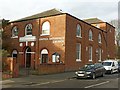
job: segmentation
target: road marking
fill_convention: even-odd
[[[85,81],[99,81],[101,79],[86,79],[82,78],[84,79],[78,79],[76,80]],[[74,79],[69,79],[72,80]]]
[[[28,86],[35,86],[48,84],[51,82],[44,82],[46,83],[42,83],[30,85],[25,85]]]
[[[107,83],[111,82],[109,81],[105,81],[107,82],[103,82],[98,84],[96,84],[85,87],[83,88],[88,88],[97,86]]]
[[[47,84],[60,82],[64,81],[66,80],[60,80],[56,81],[48,82],[41,83],[30,85],[25,85],[28,86],[36,86],[43,85]]]
[[[52,81],[51,83],[55,83],[64,81],[66,80],[60,80],[56,81]]]
[[[0,81],[0,84],[6,84],[13,83],[15,81],[7,80],[2,80],[4,81]]]

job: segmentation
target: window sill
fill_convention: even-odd
[[[80,59],[76,59],[76,62],[81,62],[81,60]]]
[[[49,36],[49,34],[42,34],[39,36]]]
[[[78,38],[83,38],[80,36],[75,36]]]
[[[66,65],[63,63],[40,63],[40,65]]]
[[[13,36],[15,37],[10,37],[13,38],[18,38],[18,36]]]
[[[91,60],[89,60],[89,62],[94,62]]]
[[[33,35],[25,35],[25,37],[31,37]]]
[[[88,39],[90,40],[88,41],[94,41],[92,40]]]
[[[101,62],[101,60],[97,60],[100,62]]]

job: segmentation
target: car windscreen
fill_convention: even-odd
[[[112,62],[103,62],[103,66],[111,66]]]
[[[119,67],[120,66],[120,62],[118,62]]]
[[[88,70],[94,68],[94,65],[86,65],[83,67],[79,69],[81,70]]]

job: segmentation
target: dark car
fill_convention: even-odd
[[[120,72],[120,61],[118,61],[118,72]]]
[[[77,78],[93,78],[94,79],[99,76],[104,76],[105,72],[105,68],[103,67],[102,63],[97,63],[93,64],[87,64],[83,67],[79,69],[80,70],[74,73],[77,75]]]

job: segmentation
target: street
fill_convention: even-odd
[[[118,84],[119,86],[119,80],[118,73],[110,74],[105,74],[105,76],[103,77],[99,77],[93,80],[94,79],[77,79],[75,75],[74,76],[74,72],[67,72],[69,73],[55,74],[51,75],[47,75],[37,76],[33,75],[26,77],[17,78],[13,78],[8,80],[4,80],[2,83],[2,88],[119,88]]]

